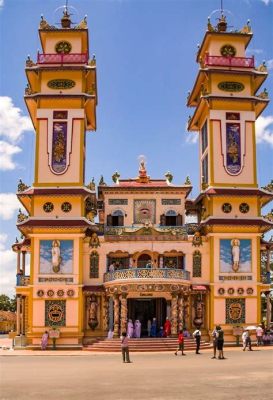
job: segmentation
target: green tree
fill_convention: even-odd
[[[10,311],[15,312],[16,310],[16,297],[11,298],[8,296],[4,294],[1,294],[0,297],[0,310],[6,311]]]

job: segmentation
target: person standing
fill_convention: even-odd
[[[150,334],[151,337],[156,337],[157,331],[157,327],[156,318],[154,317],[152,322]]]
[[[46,350],[48,343],[48,341],[49,335],[47,331],[44,331],[46,332],[42,335],[41,344],[41,348],[42,350]]]
[[[121,336],[121,345],[122,355],[123,363],[131,363],[129,355],[129,339],[126,335],[126,332],[123,332]]]
[[[141,322],[138,320],[136,320],[134,324],[134,337],[136,338],[140,338],[141,336]]]
[[[166,317],[166,320],[164,324],[164,337],[169,337],[171,334],[171,323],[168,317]]]
[[[193,333],[193,337],[195,338],[196,344],[196,354],[200,354],[199,349],[200,349],[201,335],[201,331],[198,329],[196,329]]]
[[[257,346],[259,346],[263,344],[263,336],[264,332],[262,327],[263,326],[259,325],[256,330],[257,344]]]
[[[134,333],[134,326],[132,320],[133,319],[129,319],[127,326],[127,336],[131,338],[133,337]]]
[[[151,335],[151,320],[149,319],[147,323],[147,332],[149,338]]]
[[[245,329],[243,332],[242,336],[243,346],[243,351],[245,351],[247,346],[249,347],[249,351],[252,351],[251,342],[251,337],[250,339],[249,331]]]
[[[181,330],[179,331],[178,340],[178,347],[175,353],[173,353],[177,356],[178,351],[181,351],[181,355],[183,356],[187,355],[184,352],[184,338],[183,331]]]
[[[222,326],[218,326],[220,325],[216,326],[216,330],[217,344],[217,349],[219,353],[218,354],[218,359],[225,359],[223,352],[224,338],[224,332],[221,327]]]
[[[212,337],[213,351],[213,355],[212,359],[216,359],[217,343],[217,329],[215,328],[212,332]]]

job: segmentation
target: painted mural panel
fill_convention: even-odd
[[[245,323],[245,299],[241,298],[236,298],[238,299],[226,299],[226,323],[232,324]]]
[[[246,273],[251,272],[251,239],[239,239],[220,239],[220,272],[235,273],[233,272]]]
[[[73,271],[73,240],[40,240],[40,274],[50,274],[54,273],[63,274],[71,274]]]
[[[141,223],[155,223],[156,202],[155,200],[134,200],[134,223],[138,224]]]
[[[53,122],[53,127],[52,150],[52,168],[54,172],[58,173],[62,173],[66,169],[67,159],[67,122]]]
[[[240,127],[240,123],[226,123],[226,161],[227,159],[226,165],[228,173],[233,174],[238,174],[241,169],[241,148]]]

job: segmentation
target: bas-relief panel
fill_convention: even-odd
[[[240,127],[240,123],[226,123],[226,152],[227,150],[226,158],[226,166],[228,173],[232,174],[236,174],[240,172],[241,168],[241,146]]]
[[[226,323],[235,324],[241,323],[245,323],[246,308],[245,305],[245,299],[241,298],[236,298],[238,299],[226,299]]]
[[[73,273],[73,240],[40,240],[40,274],[50,274],[54,273],[63,274],[69,274]]]
[[[134,223],[138,224],[141,223],[155,223],[155,219],[156,215],[155,216],[156,210],[156,200],[134,200]]]
[[[52,167],[53,171],[57,173],[61,173],[65,170],[67,162],[67,122],[53,122],[53,127],[52,150]]]
[[[228,273],[232,273],[236,272],[241,273],[247,273],[251,272],[251,239],[220,239],[220,272]]]

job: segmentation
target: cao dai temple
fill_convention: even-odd
[[[96,337],[106,337],[109,329],[113,329],[115,338],[125,329],[129,319],[142,321],[142,335],[147,335],[147,321],[156,318],[158,330],[168,316],[171,323],[171,335],[176,336],[180,328],[185,327],[190,331],[200,327],[204,338],[208,338],[211,331],[217,323],[224,328],[227,340],[234,340],[233,326],[255,325],[261,322],[261,298],[269,295],[270,283],[269,262],[263,275],[261,267],[261,252],[270,251],[270,242],[263,241],[263,234],[273,228],[272,216],[263,217],[261,209],[273,198],[272,182],[265,188],[259,188],[257,177],[255,121],[269,103],[268,92],[259,90],[267,77],[266,65],[255,67],[254,57],[246,57],[246,49],[253,37],[249,23],[239,31],[228,32],[224,14],[215,27],[209,22],[196,58],[199,68],[187,101],[194,113],[188,122],[189,135],[199,133],[200,192],[196,199],[190,197],[192,186],[188,177],[183,185],[172,184],[172,174],[166,173],[164,180],[149,176],[144,160],[140,161],[136,177],[121,178],[119,173],[113,174],[113,184],[105,183],[102,176],[97,188],[94,182],[85,185],[85,131],[96,131],[97,82],[95,57],[89,59],[87,19],[74,26],[66,8],[59,26],[52,26],[42,16],[39,32],[42,51],[34,63],[29,56],[26,62],[27,85],[25,100],[36,134],[34,182],[31,187],[19,181],[17,196],[29,215],[19,212],[17,225],[23,239],[12,246],[17,255],[17,335],[24,334],[27,345],[38,345],[45,330],[55,328],[60,332],[59,344],[81,346]],[[25,275],[26,253],[30,253],[30,276]],[[185,223],[188,216],[194,217],[195,223]]]

